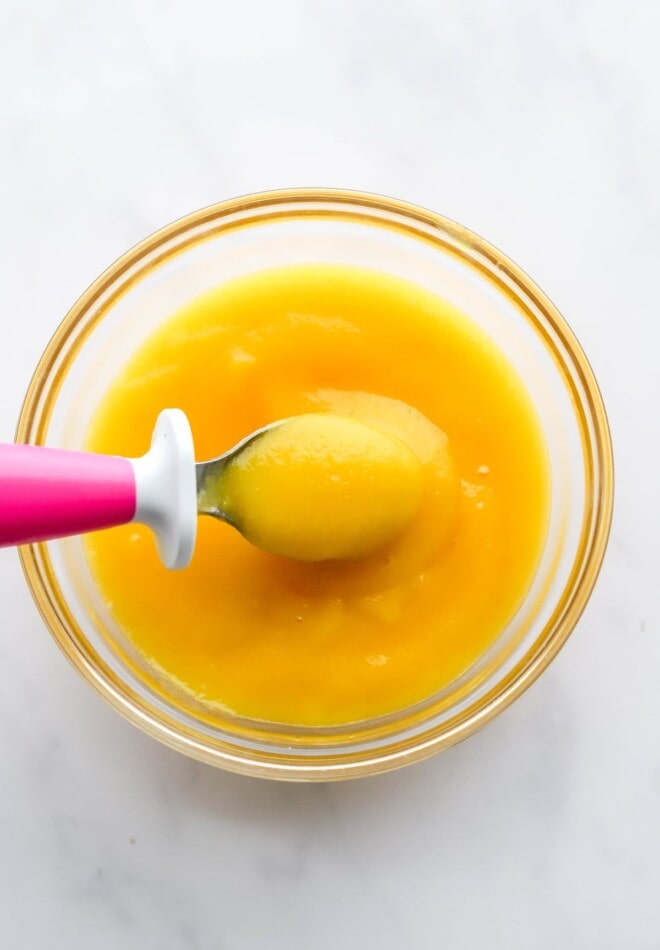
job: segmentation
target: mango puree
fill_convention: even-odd
[[[325,412],[363,423],[406,443],[421,465],[421,483],[414,475],[414,498],[393,539],[364,556],[341,560],[302,561],[260,551],[229,525],[201,517],[194,561],[184,572],[168,572],[160,563],[149,530],[134,524],[89,536],[84,543],[92,574],[117,624],[171,694],[192,697],[206,707],[248,718],[297,725],[338,725],[389,713],[430,697],[472,666],[503,631],[528,591],[542,552],[549,512],[549,464],[539,421],[521,379],[495,344],[467,317],[428,291],[384,274],[335,265],[297,265],[242,277],[192,301],[158,328],[135,353],[102,400],[89,430],[88,450],[136,457],[146,451],[156,416],[163,407],[182,407],[191,422],[198,459],[217,457],[260,426],[291,416]],[[319,518],[319,532],[328,531],[337,518],[360,518],[367,509],[356,491],[353,510],[345,497],[334,518]],[[381,530],[382,524],[364,521],[364,535]],[[233,493],[248,504],[239,479]],[[391,477],[402,475],[399,460]]]
[[[346,416],[317,412],[288,418],[266,428],[230,453],[230,460],[204,490],[203,511],[217,510],[261,550],[305,561],[316,561],[363,558],[393,541],[410,522],[420,505],[426,481],[421,460],[403,439]]]

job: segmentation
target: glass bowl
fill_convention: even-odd
[[[192,297],[238,275],[278,265],[305,262],[348,263],[387,272],[426,287],[467,313],[495,340],[520,372],[538,409],[550,455],[552,486],[550,527],[542,560],[524,604],[487,654],[453,684],[425,702],[386,717],[335,728],[296,728],[207,713],[170,696],[135,659],[96,593],[79,538],[24,547],[20,553],[28,584],[49,630],[74,667],[118,711],[149,734],[176,749],[208,763],[239,772],[276,779],[325,781],[378,773],[418,760],[464,739],[503,710],[539,676],[571,633],[590,595],[604,555],[611,518],[613,487],[611,444],[604,407],[592,371],[573,334],[549,300],[521,270],[493,246],[456,223],[407,203],[362,193],[325,190],[298,190],[260,194],[224,202],[174,222],[133,248],[103,273],[75,304],[48,345],[31,381],[18,426],[18,441],[81,449],[93,410],[120,367],[151,330]]]

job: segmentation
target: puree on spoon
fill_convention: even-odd
[[[262,550],[305,561],[358,558],[377,550],[399,534],[415,514],[421,502],[423,474],[420,460],[403,440],[367,424],[332,414],[310,414],[288,419],[267,429],[233,457],[217,481],[217,504],[227,518],[250,541]]]

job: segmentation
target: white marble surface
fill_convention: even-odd
[[[520,0],[284,0],[278,3],[46,0],[0,0],[0,174],[2,309],[0,320],[0,438],[10,441],[25,387],[46,340],[77,295],[120,252],[168,220],[221,198],[270,187],[310,184],[348,186],[397,195],[447,213],[503,246],[549,292],[576,330],[600,378],[611,418],[618,462],[618,495],[613,539],[597,591],[573,638],[552,667],[518,703],[477,737],[433,760],[386,777],[338,786],[289,788],[231,776],[189,761],[149,740],[106,707],[66,664],[35,614],[13,551],[0,552],[0,936],[2,947],[146,950],[389,948],[523,950],[654,950],[660,946],[660,600],[658,274],[660,270],[660,6],[652,0],[562,0],[543,4]]]

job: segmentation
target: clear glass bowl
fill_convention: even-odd
[[[380,270],[422,285],[455,304],[496,340],[525,380],[543,424],[552,466],[551,524],[542,562],[525,602],[488,654],[451,686],[425,702],[383,718],[335,728],[299,729],[205,713],[167,694],[132,657],[94,588],[79,538],[25,547],[20,553],[28,584],[47,626],[74,667],[117,710],[149,734],[193,757],[231,770],[276,779],[324,781],[378,773],[418,760],[464,739],[494,717],[526,689],[552,660],[575,626],[595,583],[607,542],[613,499],[611,444],[604,407],[590,366],[568,326],[547,298],[520,269],[486,241],[445,218],[402,202],[356,192],[304,190],[259,194],[218,204],[175,222],[139,244],[110,267],[77,301],[49,344],[35,372],[24,403],[16,437],[21,441],[81,449],[93,409],[124,361],[154,327],[190,298],[235,276],[273,266],[301,262],[342,262]]]

